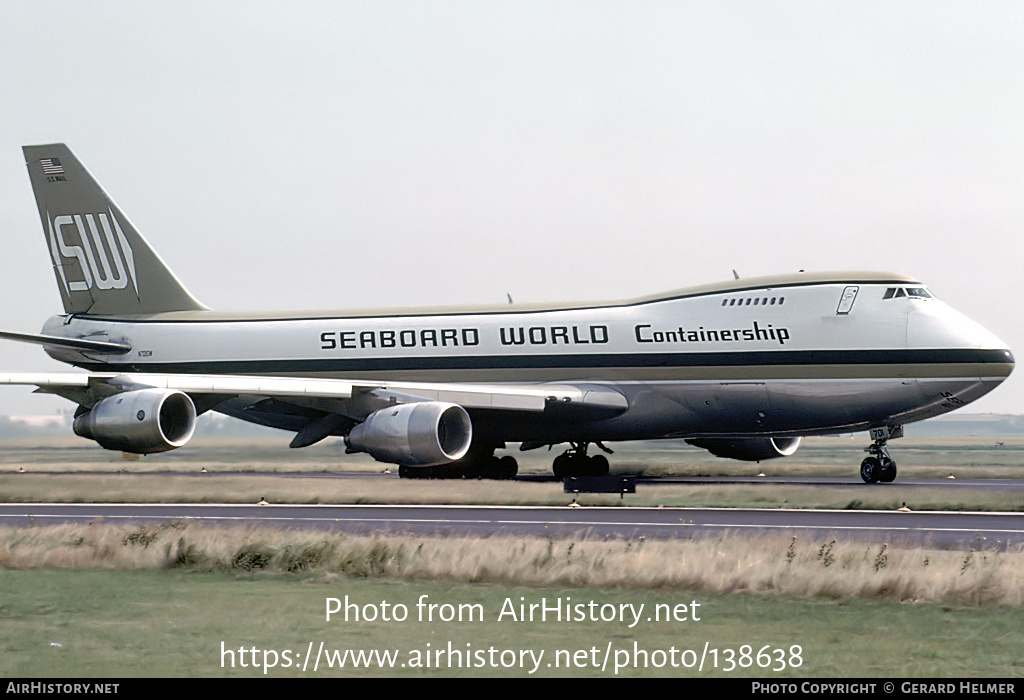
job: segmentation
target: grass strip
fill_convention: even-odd
[[[6,676],[23,677],[267,676],[272,677],[492,676],[861,677],[1002,677],[1023,674],[1024,611],[1012,592],[1019,596],[1022,553],[904,551],[839,542],[731,541],[724,537],[689,543],[438,538],[362,538],[251,528],[225,529],[191,526],[157,529],[59,527],[0,532],[4,552],[0,573],[0,647]],[[395,667],[339,665],[302,670],[297,660],[321,643],[330,651],[392,650]],[[574,619],[539,614],[539,609],[590,604],[607,614]],[[694,663],[706,646],[715,653],[700,672]],[[757,653],[768,649],[772,670],[757,666]],[[327,619],[332,600],[353,605]],[[521,654],[542,654],[539,665]],[[947,602],[923,602],[936,595]]]
[[[482,480],[408,480],[355,477],[336,479],[297,476],[237,475],[216,475],[172,476],[156,474],[68,475],[0,474],[0,501],[11,503],[53,502],[58,503],[256,503],[263,499],[276,504],[336,504],[567,505],[572,499],[559,482],[498,482]],[[999,490],[908,486],[899,482],[885,485],[809,486],[786,484],[746,484],[638,485],[637,493],[624,496],[604,494],[580,494],[578,503],[593,506],[759,507],[895,510],[905,504],[913,510],[949,510],[1003,512],[1024,511],[1024,502],[1018,493]]]

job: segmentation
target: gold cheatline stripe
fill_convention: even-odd
[[[755,381],[762,380],[931,379],[955,378],[996,380],[1008,377],[1013,366],[994,363],[965,363],[961,364],[853,365],[810,365],[788,366],[760,365],[736,367],[725,366],[648,368],[622,367],[523,368],[382,370],[367,371],[278,373],[279,376],[295,376],[324,378],[341,377],[354,380],[365,378],[380,381],[437,381],[498,383],[506,382],[553,381],[575,381],[588,380],[598,382],[714,380],[733,381]]]

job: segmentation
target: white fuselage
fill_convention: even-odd
[[[210,312],[167,313],[132,318],[54,317],[43,329],[48,334],[129,342],[128,355],[88,356],[76,351],[47,349],[55,358],[96,371],[296,376],[395,381],[516,383],[581,382],[622,392],[630,408],[620,415],[573,429],[573,439],[614,440],[678,436],[807,435],[899,424],[936,416],[977,399],[998,385],[1012,371],[1013,359],[1004,342],[929,294],[913,279],[865,275],[827,278],[792,276],[730,283],[666,296],[607,305],[532,309],[505,308],[337,314],[298,314],[256,318]],[[555,440],[563,436],[558,422],[527,419],[501,425],[510,440]],[[921,296],[893,295],[893,289],[919,289]]]

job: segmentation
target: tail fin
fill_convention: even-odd
[[[186,289],[144,239],[98,183],[64,144],[22,147],[65,310],[68,314],[118,315],[206,309]]]

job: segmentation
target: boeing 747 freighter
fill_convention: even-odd
[[[608,458],[588,451],[616,441],[680,438],[723,457],[759,461],[793,454],[803,436],[870,430],[873,441],[860,468],[864,482],[892,481],[897,473],[886,442],[902,434],[902,426],[962,407],[992,390],[1010,375],[1015,361],[1005,342],[937,299],[914,277],[878,272],[804,273],[724,282],[618,302],[492,307],[239,314],[210,310],[190,294],[65,144],[24,147],[24,153],[65,313],[50,318],[39,333],[0,333],[0,337],[42,345],[48,354],[85,372],[0,375],[0,383],[33,385],[79,404],[73,430],[109,449],[148,454],[182,447],[193,433],[197,415],[210,411],[293,432],[292,447],[309,446],[329,436],[343,436],[348,448],[400,466],[401,474],[507,478],[518,472],[515,457],[494,455],[511,442],[525,449],[568,444],[552,465],[557,476],[607,474]]]

